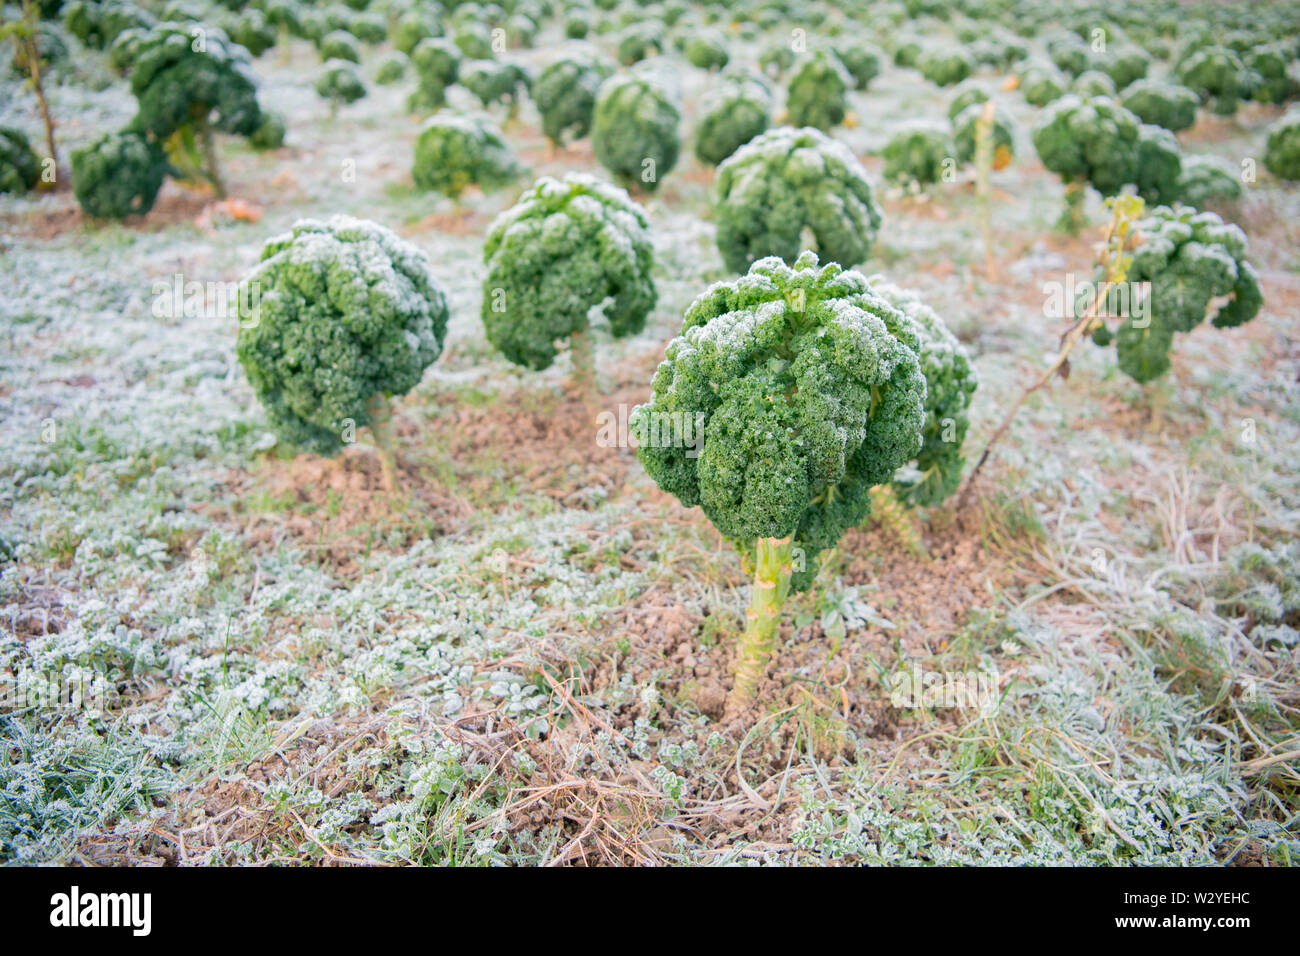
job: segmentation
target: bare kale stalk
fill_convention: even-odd
[[[62,181],[58,169],[58,160],[55,135],[55,125],[44,90],[44,79],[41,66],[41,55],[38,25],[40,12],[31,0],[23,0],[21,15],[0,28],[0,39],[9,36],[13,38],[18,54],[14,60],[25,67],[28,73],[28,82],[36,98],[44,127],[47,153],[54,169],[51,181],[56,189]]]

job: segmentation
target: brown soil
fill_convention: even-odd
[[[896,660],[899,644],[907,655],[923,657],[944,652],[952,635],[961,628],[970,609],[988,603],[988,583],[1006,584],[1007,569],[980,543],[978,521],[971,519],[925,535],[930,561],[918,561],[887,531],[871,526],[849,532],[841,542],[841,552],[848,557],[839,572],[843,583],[863,587],[864,597],[899,626],[894,630],[870,627],[850,633],[832,656],[831,643],[817,622],[798,630],[792,614],[803,598],[793,598],[780,632],[781,649],[775,655],[756,699],[763,701],[732,728],[746,730],[760,713],[792,709],[841,728],[839,735],[817,743],[826,756],[852,750],[852,736],[891,738],[905,718],[886,702],[866,662],[871,657],[887,666]],[[630,671],[641,684],[655,678],[665,697],[685,700],[713,719],[722,718],[732,681],[730,674],[734,645],[731,638],[743,625],[743,607],[724,606],[694,613],[676,604],[666,592],[652,592],[628,607],[623,627],[637,651],[634,657],[619,662],[619,671]],[[705,648],[700,642],[707,615],[721,615],[720,640]],[[593,689],[616,679],[612,663],[604,663],[592,676]],[[615,726],[629,727],[641,712],[637,705],[620,712]],[[738,558],[734,583],[742,584]]]
[[[357,557],[374,549],[394,547],[392,534],[401,535],[400,548],[422,537],[455,531],[480,507],[504,505],[521,492],[547,496],[568,507],[587,507],[622,494],[635,454],[631,449],[598,446],[596,416],[601,409],[617,414],[621,404],[630,408],[646,399],[655,356],[631,358],[618,370],[609,391],[596,397],[591,407],[573,391],[532,391],[486,406],[470,405],[445,395],[431,395],[422,405],[447,411],[430,423],[398,410],[393,418],[399,441],[400,493],[390,496],[383,490],[380,464],[365,431],[335,459],[304,453],[288,461],[268,458],[234,475],[209,511],[214,519],[233,526],[255,549],[275,548],[288,537],[318,557],[322,564],[346,579],[361,572]],[[255,495],[277,503],[276,509],[249,513],[246,503]]]
[[[403,547],[422,537],[442,533],[467,513],[467,506],[438,491],[418,467],[398,456],[401,490],[393,496],[384,491],[380,461],[369,447],[351,446],[335,459],[303,454],[290,461],[267,460],[256,472],[238,472],[220,497],[231,505],[214,505],[209,513],[216,520],[235,524],[245,541],[259,552],[274,550],[289,538],[340,576],[351,579],[361,572],[358,558],[373,550],[391,547],[397,534]],[[248,512],[245,502],[258,493],[288,505],[282,511]]]

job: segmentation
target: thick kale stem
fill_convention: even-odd
[[[1086,184],[1078,179],[1066,183],[1065,190],[1066,207],[1058,221],[1059,228],[1071,235],[1077,235],[1085,225],[1083,214],[1083,208],[1086,196]]]
[[[733,687],[727,705],[727,714],[738,714],[753,698],[773,650],[783,604],[788,594],[792,572],[792,537],[779,538],[758,538],[756,544],[756,564],[752,598],[747,614],[747,624],[738,644]]]
[[[996,274],[991,217],[991,189],[990,178],[994,163],[994,145],[993,128],[995,113],[994,101],[990,100],[985,103],[982,113],[975,122],[976,193],[978,202],[978,221],[985,248],[985,265],[986,279],[995,282]]]
[[[219,199],[226,198],[227,193],[225,184],[221,176],[215,141],[210,124],[202,121],[199,125],[199,135],[202,147],[205,167],[205,174],[212,184]]]
[[[882,526],[890,530],[899,541],[915,556],[926,561],[931,560],[922,538],[892,486],[882,485],[871,488],[870,495],[872,507],[872,516]]]
[[[30,0],[24,0],[22,7],[22,17],[30,28],[30,32],[15,37],[15,47],[23,50],[32,88],[37,100],[44,127],[47,151],[54,168],[53,181],[56,189],[61,185],[62,181],[58,174],[58,162],[55,138],[55,126],[44,90],[44,85],[40,64],[40,52],[36,34],[37,12]]]
[[[393,425],[391,408],[388,400],[383,394],[375,394],[367,403],[367,411],[370,417],[371,427],[381,465],[384,490],[391,494],[397,491],[400,484],[398,474],[396,456],[396,435]]]
[[[570,338],[572,357],[572,366],[573,386],[588,407],[594,409],[596,394],[594,337],[589,329],[573,332]]]

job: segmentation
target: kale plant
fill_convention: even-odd
[[[754,261],[774,255],[791,262],[800,254],[804,229],[810,229],[821,257],[848,266],[864,261],[883,219],[865,170],[848,149],[814,128],[781,127],[760,134],[722,163],[718,170],[716,214],[718,247],[729,270],[743,273]]]
[[[259,264],[240,282],[237,356],[275,431],[286,442],[324,455],[338,454],[356,426],[372,426],[380,448],[386,486],[392,491],[397,482],[388,397],[403,395],[418,383],[424,371],[441,353],[448,320],[447,298],[422,251],[375,222],[337,215],[327,221],[300,220],[290,232],[267,241]]]
[[[491,224],[484,249],[487,270],[481,314],[489,341],[514,363],[534,369],[549,368],[557,355],[556,341],[570,337],[580,378],[590,375],[590,316],[599,308],[615,336],[639,334],[657,297],[652,272],[654,258],[646,217],[625,191],[585,174],[571,173],[561,181],[545,176]]]

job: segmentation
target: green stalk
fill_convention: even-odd
[[[377,393],[367,401],[367,411],[370,417],[370,426],[375,440],[377,453],[380,459],[384,489],[391,494],[398,490],[399,484],[396,457],[396,437],[390,404],[385,396]]]
[[[1086,184],[1081,181],[1075,180],[1066,184],[1065,191],[1066,207],[1058,224],[1062,229],[1071,235],[1077,235],[1084,226],[1083,207],[1086,196]]]
[[[915,557],[928,561],[930,556],[920,535],[891,484],[872,487],[869,493],[872,507],[871,515],[881,526],[889,529],[894,535]]]
[[[990,200],[991,194],[990,179],[994,161],[994,142],[993,137],[994,105],[991,99],[986,104],[976,123],[975,143],[976,189],[978,204],[978,221],[985,248],[985,266],[986,276],[991,282],[995,277],[994,258]]]
[[[575,389],[589,407],[594,407],[596,391],[595,380],[595,359],[594,338],[589,329],[571,333],[570,340],[573,368],[573,381]]]
[[[205,174],[212,184],[219,199],[225,199],[227,194],[226,187],[221,176],[218,158],[211,126],[206,122],[200,122],[199,134],[204,158]]]
[[[738,644],[733,688],[728,699],[727,712],[733,714],[743,709],[753,698],[772,652],[781,615],[781,610],[789,591],[792,568],[792,537],[779,538],[758,538],[756,544],[756,563],[752,597],[748,611],[746,628]]]
[[[25,58],[31,87],[36,97],[44,126],[47,150],[54,166],[54,188],[60,188],[62,181],[58,169],[58,161],[55,140],[55,127],[46,98],[40,62],[40,53],[37,35],[38,12],[30,0],[23,0],[21,14],[24,30],[14,35],[15,49],[22,51]],[[43,179],[39,188],[47,188]]]

